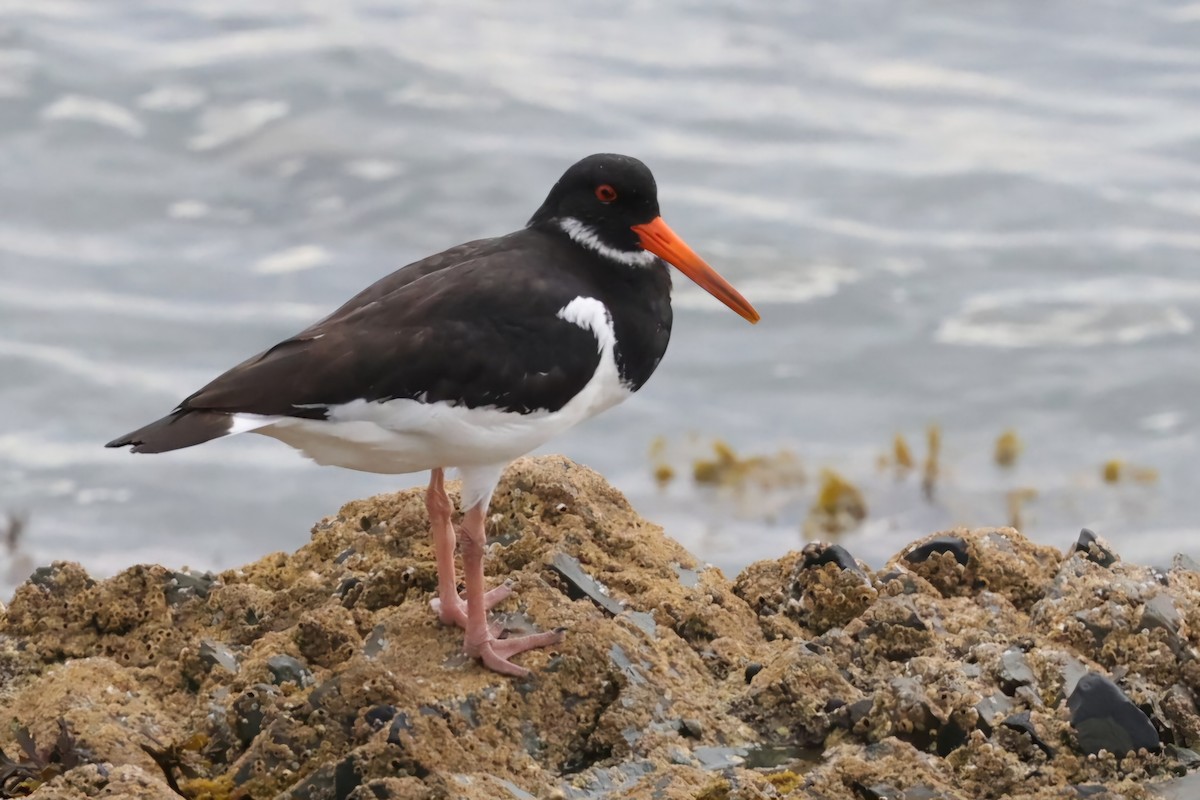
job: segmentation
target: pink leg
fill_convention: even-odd
[[[467,510],[462,524],[464,575],[466,586],[466,601],[467,613],[464,649],[468,656],[480,659],[487,668],[505,675],[524,678],[530,671],[508,661],[511,657],[522,652],[559,643],[564,638],[562,630],[501,639],[496,638],[487,623],[487,598],[484,588],[483,558],[486,541],[484,523],[486,501]]]
[[[456,536],[452,522],[452,503],[445,490],[443,469],[432,469],[430,483],[426,493],[426,502],[431,528],[438,574],[438,598],[431,601],[431,606],[438,615],[439,621],[446,625],[456,625],[462,628],[467,628],[467,605],[458,593],[455,565]],[[488,610],[508,597],[512,591],[511,587],[504,584],[484,594],[484,607]]]

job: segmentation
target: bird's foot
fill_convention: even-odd
[[[490,631],[476,643],[472,643],[473,638],[469,630],[466,636],[464,650],[468,656],[479,659],[486,668],[498,673],[519,678],[527,677],[530,673],[528,669],[512,663],[509,658],[526,651],[554,645],[563,641],[565,629],[559,628],[552,631],[500,639],[495,637]]]
[[[430,601],[430,605],[437,614],[440,622],[448,626],[455,625],[464,629],[468,628],[467,617],[467,604],[465,598],[455,593],[448,602],[444,602],[442,598],[435,598]],[[511,582],[506,582],[484,593],[484,605],[485,611],[490,610],[510,596],[513,591]]]

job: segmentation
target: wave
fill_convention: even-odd
[[[41,110],[40,117],[46,121],[63,121],[86,122],[115,130],[139,139],[146,134],[146,126],[139,118],[126,108],[116,104],[99,98],[77,95],[64,95]]]
[[[835,295],[842,286],[856,282],[861,278],[861,274],[849,268],[833,264],[818,264],[806,268],[802,271],[791,270],[766,276],[739,278],[736,283],[738,288],[746,297],[759,304],[798,304]],[[710,311],[724,309],[709,294],[688,281],[678,280],[671,300],[674,307]]]
[[[86,441],[53,439],[33,433],[0,433],[0,462],[23,469],[54,470],[76,466],[101,466],[109,470],[122,463],[134,464],[129,453],[104,448],[103,441]],[[177,454],[157,454],[154,459],[160,463],[173,460],[185,461],[193,465],[217,466],[223,469],[303,469],[316,467],[293,450],[270,443],[264,446],[244,440],[240,442],[223,442],[214,446],[188,449]],[[75,491],[73,485],[70,493],[80,503],[88,502],[87,490]],[[125,502],[118,496],[103,498],[115,502]],[[90,497],[92,503],[98,498]]]
[[[937,341],[946,344],[1015,348],[1049,346],[1084,347],[1110,344],[1125,345],[1156,338],[1190,334],[1194,329],[1193,320],[1178,304],[1200,301],[1200,281],[1193,281],[1133,276],[1120,276],[1036,289],[1021,289],[982,294],[968,300],[961,312],[942,322],[934,337]]]
[[[171,396],[177,398],[184,396],[198,382],[195,373],[187,372],[164,373],[161,369],[150,371],[134,368],[120,363],[103,361],[91,356],[62,347],[9,340],[0,340],[0,358],[5,357],[26,360],[88,381],[94,384],[111,387],[118,386],[135,388],[143,391]]]
[[[242,322],[291,322],[307,324],[328,313],[332,309],[314,304],[279,302],[212,303],[166,299],[152,296],[107,292],[100,290],[67,291],[59,289],[50,290],[19,284],[0,283],[0,307],[34,311],[115,314],[127,318],[200,323]]]
[[[705,188],[693,185],[686,187],[686,199],[697,205],[721,211],[724,215],[805,227],[842,237],[895,246],[909,246],[943,250],[1019,250],[1023,249],[1101,247],[1123,250],[1157,247],[1200,251],[1200,232],[1127,226],[1111,226],[1080,229],[1039,229],[1005,232],[978,230],[917,230],[891,227],[855,219],[818,213],[791,199],[777,199],[749,193]]]

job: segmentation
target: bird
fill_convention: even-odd
[[[670,264],[752,324],[761,318],[752,305],[679,237],[661,218],[655,179],[643,161],[620,154],[595,154],[570,165],[523,228],[507,235],[467,242],[403,267],[367,287],[320,321],[226,371],[178,404],[169,414],[105,445],[138,453],[162,453],[248,432],[281,440],[317,463],[384,475],[430,471],[425,497],[437,567],[437,596],[430,602],[441,624],[463,628],[463,651],[490,670],[518,678],[530,674],[513,656],[562,642],[562,629],[506,638],[489,626],[488,611],[512,594],[508,583],[487,590],[484,577],[485,521],[490,500],[506,465],[563,432],[627,399],[647,382],[666,352],[672,325]],[[443,472],[455,467],[461,480],[461,521],[456,530]],[[454,554],[461,543],[464,593],[459,593]]]

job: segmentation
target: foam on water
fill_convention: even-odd
[[[182,397],[188,393],[189,378],[194,378],[195,372],[165,373],[161,371],[151,372],[117,362],[107,362],[71,348],[0,339],[0,358],[27,361],[42,369],[53,372],[60,372],[94,385],[108,387],[125,387],[134,392],[145,392],[176,397]]]
[[[144,255],[144,249],[125,238],[107,234],[100,234],[43,230],[30,226],[19,226],[0,222],[0,254],[15,258],[74,262],[84,265],[100,266],[128,264]],[[15,265],[3,271],[0,276],[16,275]]]
[[[346,163],[344,168],[347,174],[365,181],[372,182],[387,181],[403,173],[403,166],[395,162],[381,159],[356,159]]]
[[[99,440],[59,440],[32,433],[0,434],[0,456],[5,462],[26,470],[45,470],[84,466],[111,469],[118,463],[126,470],[136,468],[149,457],[138,457],[138,462],[130,461],[128,452],[105,450]],[[259,471],[307,469],[311,465],[293,451],[257,438],[234,442],[223,442],[219,447],[195,448],[168,454],[156,459],[161,469],[164,461],[195,466],[218,466],[224,469],[250,472]],[[50,496],[77,495],[75,484],[67,480],[51,486],[68,486],[70,491],[48,492]],[[123,487],[115,490],[128,500],[131,490]],[[123,461],[115,460],[114,456],[124,456]]]
[[[771,271],[770,275],[747,278],[739,281],[738,287],[742,294],[760,304],[799,304],[833,296],[843,286],[857,281],[862,277],[858,271],[837,264],[813,264],[804,266],[803,270],[796,270],[785,265]],[[676,279],[672,298],[673,307],[709,311],[726,310],[706,292],[686,279]]]
[[[254,263],[252,268],[254,272],[268,275],[295,272],[314,268],[326,264],[332,259],[332,255],[323,247],[309,244],[296,246],[264,256]]]
[[[41,112],[41,119],[49,121],[70,121],[87,122],[116,130],[131,136],[141,138],[146,132],[145,125],[130,111],[116,104],[98,98],[76,95],[65,95],[44,108]]]
[[[141,95],[137,99],[138,106],[144,109],[164,113],[177,113],[189,111],[202,105],[208,97],[208,92],[198,87],[185,84],[167,84],[157,86]]]
[[[1047,346],[1090,347],[1105,345],[1128,345],[1163,336],[1185,336],[1194,330],[1193,318],[1177,304],[1189,302],[1200,306],[1200,281],[1170,279],[1151,276],[1116,276],[1109,278],[1082,280],[1051,287],[984,293],[968,299],[962,311],[942,322],[937,333],[937,341],[950,344],[1022,348]]]
[[[1064,306],[1047,303],[1032,311],[1024,308],[989,308],[967,313],[944,321],[938,329],[937,341],[948,344],[1019,348],[1042,347],[1091,347],[1116,344],[1134,344],[1158,337],[1187,335],[1195,329],[1192,319],[1176,306],[1156,307],[1126,304],[1121,307],[1084,306],[1074,305]]]
[[[205,109],[198,122],[198,132],[188,140],[188,146],[190,150],[203,151],[223,147],[252,136],[269,124],[286,116],[289,110],[288,102],[268,99],[254,99],[230,106],[215,106]]]
[[[137,294],[108,292],[99,289],[46,292],[21,284],[0,282],[0,308],[49,312],[56,314],[118,315],[125,318],[137,318],[170,322],[221,323],[271,322],[295,324],[312,322],[332,309],[331,305],[323,306],[311,303],[237,301],[219,305],[209,302],[183,300]]]

